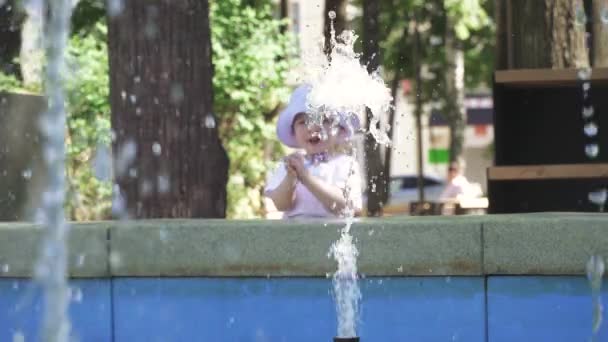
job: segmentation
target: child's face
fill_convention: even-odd
[[[314,154],[328,151],[330,147],[337,143],[339,136],[334,135],[331,134],[331,123],[329,120],[325,120],[322,127],[315,125],[309,126],[306,113],[300,113],[295,118],[293,124],[293,128],[295,139],[299,146],[305,150],[307,154]],[[343,134],[346,131],[341,127],[337,135]],[[327,138],[322,139],[323,135]]]

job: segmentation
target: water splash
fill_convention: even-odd
[[[160,143],[156,142],[154,142],[152,146],[152,150],[154,155],[156,156],[160,156],[161,152],[162,152],[162,148]]]
[[[598,206],[598,210],[603,213],[608,193],[608,189],[604,188],[598,190],[590,192],[588,196],[589,201]]]
[[[588,67],[578,69],[577,74],[578,79],[582,81],[583,99],[582,117],[585,122],[582,130],[587,138],[597,138],[599,130],[599,128],[596,122],[592,121],[595,113],[593,104],[590,97],[592,69]],[[606,199],[606,189],[601,189],[588,193],[588,200],[598,206],[599,211],[603,212]],[[592,159],[596,159],[600,152],[599,144],[595,141],[587,143],[584,147],[584,152],[587,158]]]
[[[359,303],[361,296],[358,284],[357,267],[357,261],[358,251],[350,234],[350,229],[353,223],[352,215],[347,218],[346,226],[342,229],[340,239],[333,244],[330,250],[330,255],[334,257],[338,264],[338,268],[333,277],[334,292],[336,309],[338,314],[338,336],[347,338],[356,336],[356,325],[359,309]]]
[[[44,218],[45,234],[41,251],[41,257],[36,266],[35,275],[42,285],[44,293],[43,341],[62,342],[67,342],[70,334],[70,324],[68,315],[69,297],[69,289],[67,281],[67,251],[66,240],[69,233],[69,227],[65,220],[63,207],[65,200],[65,176],[64,172],[65,158],[65,139],[66,121],[65,98],[63,86],[63,74],[65,70],[65,56],[69,32],[69,27],[72,8],[72,0],[55,0],[47,2],[48,18],[45,31],[47,35],[45,48],[47,57],[45,90],[48,103],[48,110],[44,113],[41,125],[41,133],[45,140],[44,159],[47,164],[49,184],[43,195],[42,209]]]
[[[592,72],[591,68],[585,67],[578,69],[577,74],[578,78],[582,81],[586,81],[590,80],[592,73]]]
[[[13,333],[12,342],[25,342],[25,336],[22,331],[17,331]]]
[[[339,125],[346,125],[348,130],[353,130],[353,116],[360,118],[365,116],[368,109],[371,113],[369,133],[381,144],[390,145],[390,140],[385,131],[377,128],[377,124],[390,108],[392,100],[390,90],[384,83],[378,72],[369,73],[366,67],[359,61],[360,55],[353,50],[357,37],[353,31],[344,31],[337,38],[333,21],[337,13],[331,11],[327,14],[331,20],[330,27],[330,57],[326,56],[321,43],[318,49],[306,52],[303,58],[303,82],[311,86],[307,101],[308,124],[323,126],[324,120],[330,119],[332,126],[330,131],[321,133],[325,139],[328,134],[335,135]],[[344,192],[347,203],[344,213],[346,223],[341,231],[340,238],[331,246],[328,256],[334,258],[339,266],[333,276],[334,296],[338,319],[338,337],[355,337],[361,297],[358,283],[357,266],[358,251],[350,231],[354,221],[354,212],[349,182]]]
[[[108,13],[110,17],[114,17],[120,15],[124,9],[124,4],[123,0],[107,0],[107,7]]]
[[[599,154],[599,145],[595,143],[590,143],[592,144],[587,144],[585,147],[585,153],[587,156],[588,157],[592,159],[597,158],[597,157]]]
[[[592,332],[591,342],[594,342],[598,340],[598,334],[602,321],[603,306],[601,300],[601,289],[602,279],[605,269],[604,259],[598,255],[592,255],[587,263],[586,268],[587,277],[591,287],[592,293],[592,299],[593,307],[592,311],[593,315]]]
[[[598,131],[598,127],[594,122],[590,122],[584,125],[584,132],[586,136],[590,137],[594,137],[597,135]]]
[[[367,68],[359,62],[360,54],[354,51],[354,45],[358,37],[351,31],[343,31],[336,40],[332,21],[331,28],[331,54],[329,59],[321,49],[308,52],[304,55],[303,61],[305,73],[303,77],[304,82],[311,85],[311,90],[307,99],[312,122],[320,125],[326,117],[338,117],[340,113],[348,113],[348,115],[355,115],[364,116],[368,108],[372,115],[369,126],[369,131],[379,144],[390,145],[390,139],[384,130],[376,128],[380,120],[390,108],[392,100],[390,91],[377,71],[368,74]]]
[[[582,113],[583,118],[588,119],[592,118],[594,114],[594,108],[591,106],[587,106],[589,107],[584,107]]]
[[[213,114],[212,113],[208,113],[205,118],[204,124],[207,128],[211,129],[215,128],[216,124],[216,122]]]

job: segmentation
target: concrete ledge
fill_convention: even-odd
[[[111,273],[116,276],[322,276],[335,272],[336,262],[328,257],[329,248],[340,236],[339,230],[345,225],[340,221],[236,221],[214,220],[159,220],[128,222],[115,226],[111,230]],[[481,275],[481,243],[478,219],[401,219],[369,220],[356,221],[352,229],[360,255],[359,261],[359,272],[369,275]]]
[[[108,229],[111,222],[100,222],[98,223],[84,223],[71,225],[69,241],[69,273],[71,277],[104,277],[109,276],[108,257]],[[33,268],[39,256],[39,251],[41,247],[41,239],[44,232],[42,227],[34,224],[20,223],[10,223],[0,223],[0,277],[31,277],[33,273]]]
[[[336,262],[328,256],[330,246],[338,239],[344,223],[339,220],[266,221],[190,220],[142,220],[134,221],[73,224],[70,240],[70,275],[74,277],[143,276],[193,276],[228,277],[325,276],[335,271]],[[600,254],[608,258],[608,214],[543,213],[539,214],[439,217],[396,217],[380,219],[361,219],[351,227],[359,253],[358,263],[360,273],[371,276],[488,275],[496,274],[579,275],[585,273],[585,264],[590,254]],[[22,223],[1,223],[0,228],[0,277],[28,277],[38,254],[41,229],[35,225]]]
[[[483,224],[484,254],[484,274],[505,274],[564,275],[576,275],[585,274],[586,263],[591,254],[598,254],[608,259],[608,214],[549,213],[547,214],[501,215],[485,220]]]

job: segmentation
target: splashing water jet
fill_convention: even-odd
[[[359,59],[360,55],[354,51],[354,45],[357,38],[353,31],[344,31],[336,38],[333,20],[337,17],[335,12],[331,11],[327,14],[330,19],[330,55],[326,57],[321,48],[304,55],[304,82],[310,85],[311,89],[307,99],[309,118],[309,123],[323,127],[324,119],[330,119],[332,126],[329,134],[336,134],[339,124],[346,124],[348,129],[352,129],[350,116],[365,114],[368,108],[372,115],[369,126],[369,131],[379,144],[390,145],[390,140],[385,131],[376,128],[381,116],[387,112],[391,105],[392,96],[378,72],[369,73]],[[354,221],[354,211],[348,183],[344,193],[348,204],[343,213],[347,224],[341,229],[340,237],[330,248],[328,255],[336,260],[338,267],[333,276],[333,287],[338,323],[338,329],[335,341],[358,341],[356,331],[361,295],[358,283],[357,264],[358,251],[350,231]],[[328,131],[321,134],[326,137]]]
[[[592,255],[587,263],[586,268],[587,277],[591,287],[592,293],[593,312],[592,334],[591,341],[594,342],[598,340],[598,334],[602,321],[603,306],[601,300],[601,289],[602,279],[605,269],[604,259],[598,255]]]
[[[66,240],[69,233],[69,227],[65,220],[63,207],[65,200],[65,138],[66,122],[65,99],[62,76],[65,69],[65,54],[67,45],[72,5],[72,0],[55,0],[47,2],[48,20],[45,24],[47,37],[45,49],[47,61],[45,91],[48,104],[48,108],[41,118],[40,130],[46,144],[44,151],[44,159],[47,165],[49,182],[43,196],[42,209],[44,220],[45,232],[42,244],[40,261],[36,264],[35,277],[42,285],[44,293],[44,311],[42,331],[43,340],[53,342],[68,342],[70,332],[70,324],[67,311],[70,298],[70,292],[67,281],[67,251]]]

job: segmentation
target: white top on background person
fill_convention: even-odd
[[[461,159],[451,162],[448,168],[447,183],[445,188],[440,196],[440,200],[445,201],[456,201],[462,198],[472,198],[481,195],[476,187],[471,183],[467,179],[463,174],[465,165],[464,160]]]
[[[339,114],[338,129],[332,128],[332,122],[326,118],[322,125],[310,125],[307,110],[307,97],[310,91],[310,86],[302,85],[295,90],[287,107],[280,113],[277,124],[277,135],[281,142],[290,147],[302,150],[286,156],[277,168],[268,175],[264,193],[274,202],[277,209],[284,212],[284,218],[311,217],[341,217],[347,209],[353,209],[355,215],[360,213],[362,206],[361,179],[359,166],[355,158],[345,153],[344,149],[349,143],[354,131],[359,129],[359,118],[355,115]]]

